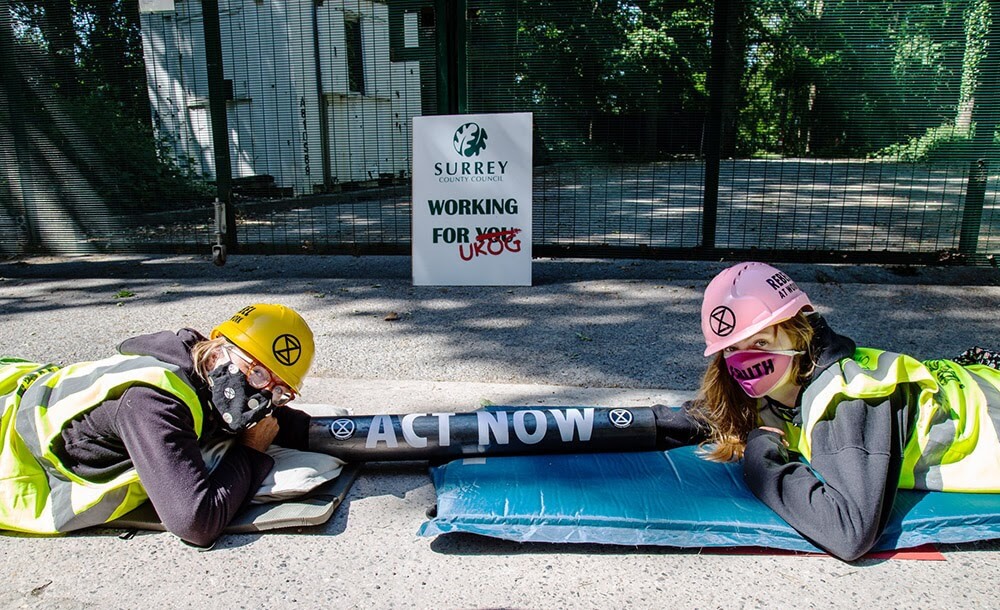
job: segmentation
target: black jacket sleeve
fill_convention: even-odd
[[[167,529],[187,542],[200,546],[208,546],[219,536],[237,512],[252,496],[273,466],[272,457],[236,443],[227,453],[215,470],[209,473],[202,457],[190,409],[172,396],[150,387],[136,386],[124,392],[116,417],[117,429],[142,483],[159,517]]]
[[[273,444],[283,447],[305,451],[308,451],[308,427],[312,418],[306,413],[284,405],[274,410],[273,414],[279,425],[279,431]]]
[[[801,534],[836,557],[848,561],[858,558],[870,550],[882,532],[890,515],[898,483],[906,431],[905,410],[900,399],[894,396],[879,401],[849,400],[837,405],[834,417],[817,423],[812,434],[812,458],[809,464],[791,458],[779,435],[762,429],[753,430],[748,438],[744,459],[744,476],[752,492]]]
[[[691,403],[686,403],[681,408],[675,408],[657,404],[651,407],[654,416],[656,431],[656,446],[658,450],[667,450],[682,446],[697,444],[709,439],[711,430],[706,424],[694,416],[691,412]]]

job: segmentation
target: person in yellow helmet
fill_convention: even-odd
[[[118,356],[60,367],[12,359],[0,359],[0,529],[50,535],[107,523],[150,499],[165,528],[195,546],[210,546],[241,508],[249,501],[275,463],[265,451],[272,443],[295,449],[307,449],[309,415],[285,406],[299,394],[312,362],[315,345],[310,327],[298,313],[283,305],[255,304],[241,309],[206,336],[191,328],[132,337],[119,345]],[[202,452],[228,438],[224,455],[214,463]]]
[[[1000,493],[1000,357],[990,350],[975,348],[952,360],[919,361],[908,355],[857,346],[853,340],[833,331],[792,278],[770,265],[750,261],[724,269],[707,286],[700,312],[707,356],[711,356],[698,396],[681,411],[655,407],[660,448],[704,442],[705,457],[718,461],[741,461],[748,488],[804,537],[841,559],[854,560],[873,548],[889,519],[897,489]]]

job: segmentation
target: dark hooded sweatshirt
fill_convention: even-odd
[[[898,485],[904,445],[910,433],[915,410],[910,408],[909,389],[901,385],[895,394],[878,399],[860,400],[843,399],[835,408],[835,416],[817,424],[812,434],[812,460],[807,465],[785,447],[781,435],[758,428],[749,433],[743,461],[744,476],[750,490],[803,536],[838,558],[851,561],[870,550],[882,532],[890,515]],[[659,446],[664,449],[707,441],[709,430],[685,409],[671,410],[658,406],[653,409],[657,416]],[[820,315],[811,315],[815,333],[811,348],[817,364],[812,380],[842,359],[852,357],[856,346],[852,340],[834,332]],[[802,425],[800,404],[789,410],[765,400],[765,408],[797,425]]]
[[[205,415],[201,440],[196,436],[191,409],[170,394],[148,386],[136,385],[127,389],[120,397],[106,401],[69,422],[53,450],[74,473],[95,481],[108,480],[133,467],[164,526],[185,541],[198,546],[208,546],[218,537],[240,508],[248,502],[274,465],[271,457],[236,442],[213,472],[208,472],[199,448],[205,443],[218,440],[225,434],[219,426],[206,384],[194,373],[191,352],[193,346],[205,337],[192,329],[183,329],[175,333],[166,331],[125,340],[118,349],[121,354],[152,356],[163,362],[179,366],[201,399]],[[281,429],[274,444],[305,450],[309,417],[304,413],[286,407],[274,411]]]

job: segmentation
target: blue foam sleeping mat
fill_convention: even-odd
[[[820,551],[791,528],[746,488],[739,465],[707,462],[696,455],[694,446],[663,452],[609,453],[486,458],[458,460],[430,469],[437,494],[437,515],[421,527],[420,536],[457,532],[471,533],[520,542],[589,543],[683,547],[760,547],[798,551]],[[910,548],[930,543],[955,543],[1000,538],[1000,494],[970,494],[899,491],[888,527],[872,551]]]

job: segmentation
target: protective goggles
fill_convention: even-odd
[[[234,346],[226,345],[225,350],[230,356],[230,362],[236,366],[245,375],[250,386],[259,390],[268,390],[271,394],[271,403],[278,408],[285,405],[295,398],[295,393],[279,379],[272,374],[267,368]]]

